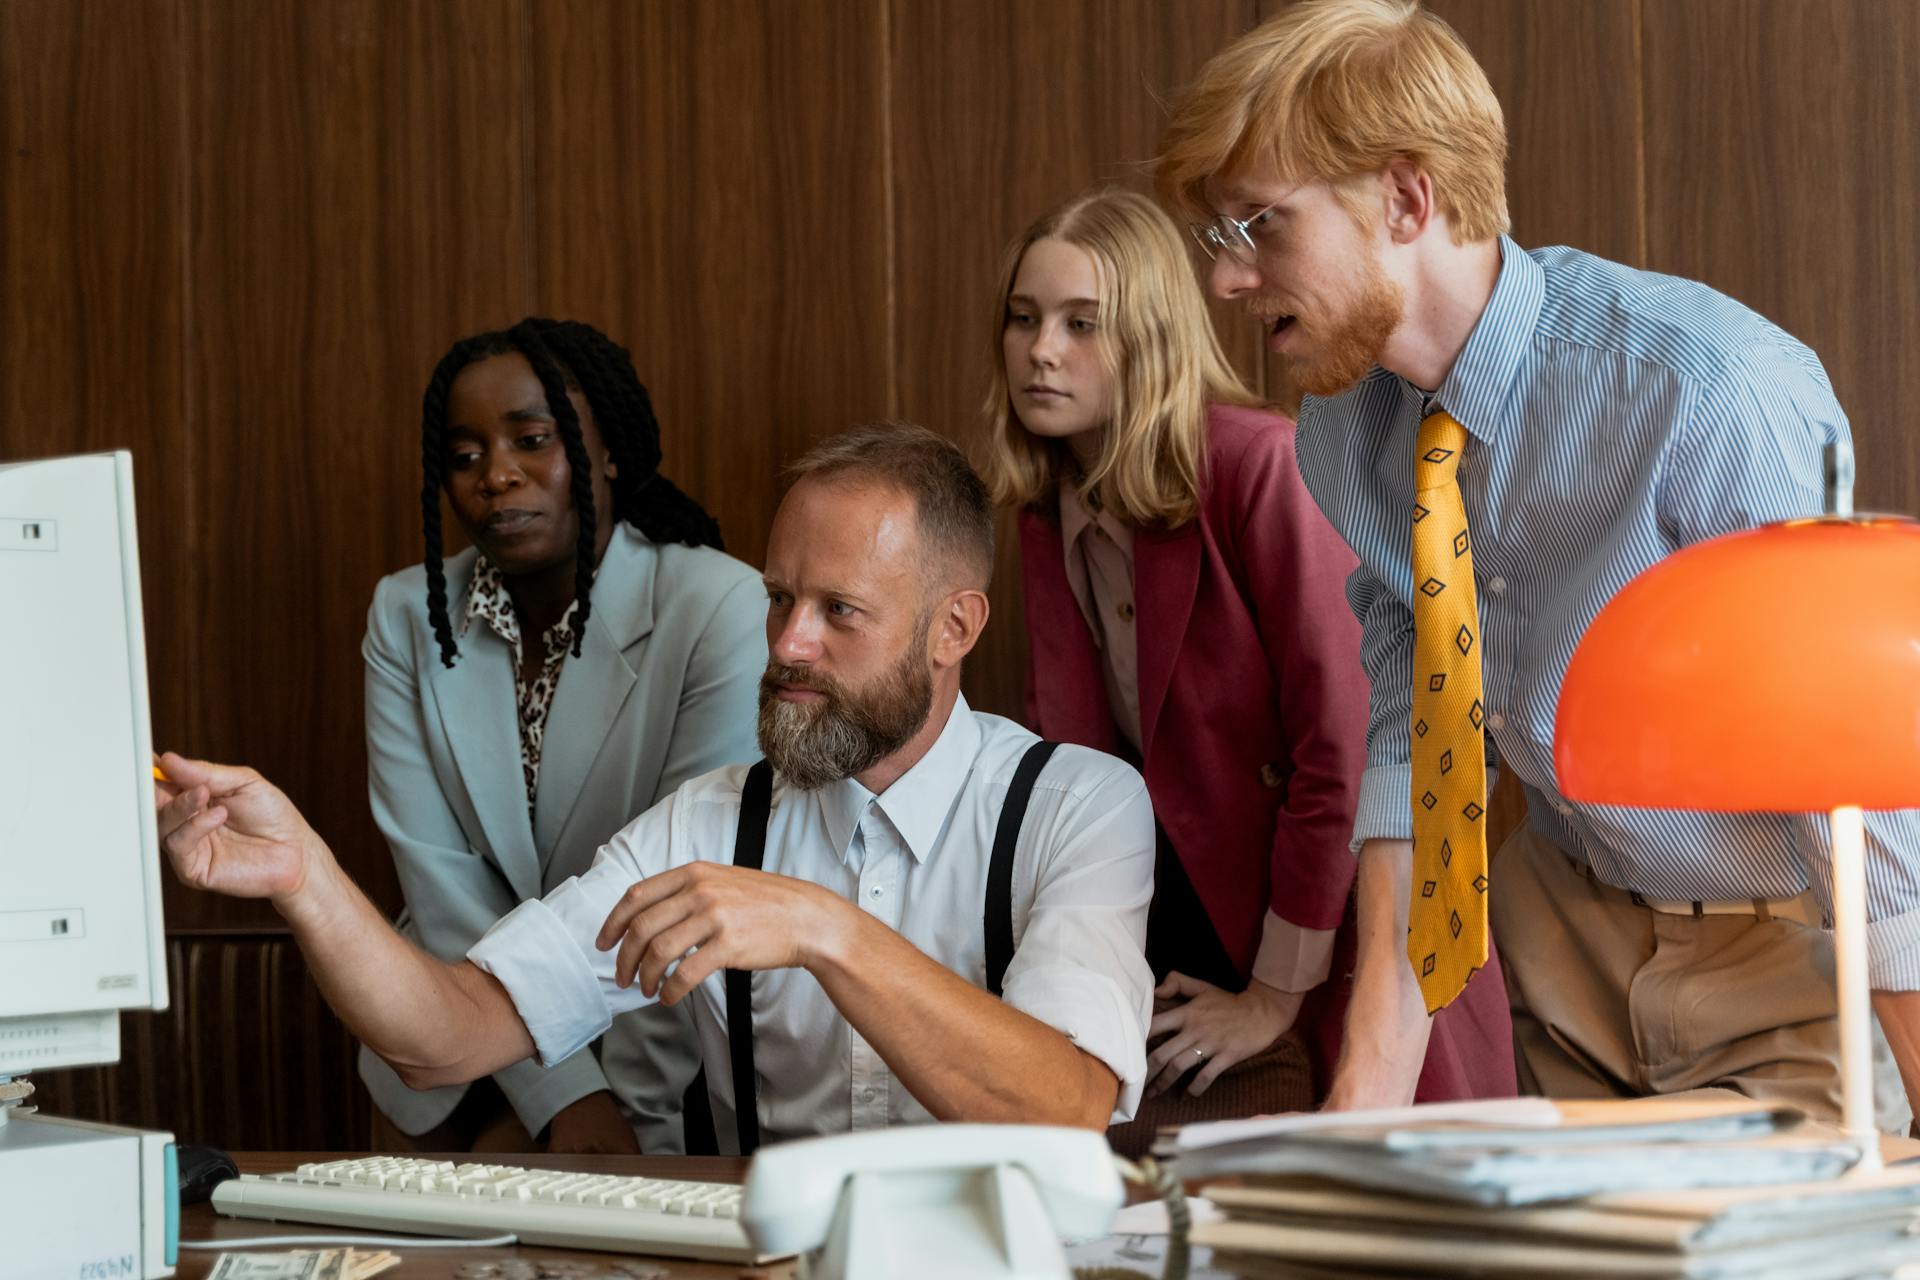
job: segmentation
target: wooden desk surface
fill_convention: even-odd
[[[570,1171],[737,1183],[744,1178],[747,1160],[731,1157],[681,1157],[567,1156],[530,1153],[501,1157],[497,1162]],[[384,1273],[380,1280],[452,1280],[463,1265],[510,1258],[533,1261],[562,1259],[600,1264],[605,1280],[625,1280],[603,1270],[606,1265],[633,1255],[529,1246],[483,1248],[400,1248],[401,1266]],[[244,1238],[288,1234],[352,1234],[350,1229],[225,1217],[205,1203],[188,1207],[182,1216],[182,1240],[233,1240],[236,1251],[247,1251]],[[792,1274],[792,1263],[748,1269],[738,1265],[646,1258],[676,1280],[732,1280],[744,1276],[784,1280]],[[233,1152],[233,1157],[241,1172],[258,1174],[289,1170],[305,1163],[357,1157],[363,1153],[285,1152]],[[210,1250],[182,1250],[176,1274],[179,1280],[204,1280],[219,1254]],[[422,1157],[463,1162],[477,1158],[470,1154]],[[285,1253],[287,1246],[263,1246],[257,1251]]]

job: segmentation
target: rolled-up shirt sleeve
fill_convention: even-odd
[[[541,1065],[552,1066],[589,1045],[606,1031],[615,1015],[655,1003],[636,983],[623,989],[614,981],[618,949],[600,951],[594,943],[600,928],[629,886],[665,868],[675,797],[670,795],[614,836],[597,854],[595,865],[583,876],[569,878],[541,899],[526,901],[495,923],[466,954],[468,959],[501,982],[532,1037]]]
[[[1055,802],[1051,821],[1043,821],[1045,778],[1037,788],[1021,840],[1021,860],[1036,860],[1035,890],[1002,986],[1006,1003],[1051,1026],[1113,1071],[1120,1085],[1112,1118],[1115,1123],[1131,1119],[1138,1105],[1146,1076],[1145,1042],[1152,1011],[1153,980],[1144,958],[1145,921],[1152,895],[1155,842],[1151,803],[1138,773],[1117,764],[1083,789],[1047,793]]]
[[[1262,936],[1252,968],[1253,978],[1280,991],[1293,994],[1305,994],[1323,982],[1330,971],[1336,929],[1310,929],[1294,924],[1270,910],[1264,918]]]
[[[1362,774],[1350,849],[1356,854],[1368,839],[1411,839],[1411,713],[1414,630],[1411,610],[1364,563],[1349,576],[1346,591],[1348,603],[1362,627],[1361,662],[1370,682],[1366,768]]]

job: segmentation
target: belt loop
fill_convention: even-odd
[[[1705,914],[1702,901],[1698,900],[1693,900],[1691,904],[1693,918],[1697,919],[1703,919]]]
[[[1754,898],[1753,903],[1757,919],[1762,922],[1769,922],[1774,919],[1765,899]]]

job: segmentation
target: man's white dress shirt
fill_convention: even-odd
[[[1015,951],[1002,986],[1006,1003],[1055,1028],[1115,1072],[1121,1083],[1113,1120],[1130,1119],[1142,1092],[1153,983],[1142,953],[1155,854],[1153,818],[1144,782],[1132,768],[1105,753],[1063,744],[1035,786],[1016,849],[1012,881]],[[1007,788],[1033,734],[1004,718],[972,712],[962,697],[929,753],[878,797],[850,778],[809,793],[775,778],[763,869],[827,887],[894,929],[928,956],[982,989],[985,985],[984,898],[993,839]],[[618,950],[598,951],[593,939],[622,894],[636,881],[696,860],[731,863],[747,767],[733,765],[691,780],[611,838],[590,870],[504,916],[467,954],[502,982],[531,1033],[541,1063],[551,1065],[588,1045],[620,1013],[652,1002],[636,984],[623,990],[613,982]],[[767,1141],[932,1120],[804,968],[761,971],[752,978],[760,1127]],[[723,970],[710,975],[690,997],[720,1144],[732,1151],[735,1125]]]

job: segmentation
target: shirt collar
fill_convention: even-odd
[[[878,797],[851,777],[821,788],[819,802],[832,846],[843,862],[847,858],[856,826],[869,807],[877,805],[900,833],[916,861],[923,864],[932,853],[957,798],[970,776],[982,737],[976,718],[963,696],[958,694],[945,726],[928,752]]]
[[[1059,501],[1063,546],[1070,550],[1082,534],[1093,528],[1104,529],[1112,542],[1131,560],[1132,536],[1126,526],[1107,513],[1090,508],[1077,487],[1069,480],[1063,479],[1060,484],[1060,497]]]
[[[1532,343],[1544,297],[1544,274],[1538,263],[1504,235],[1499,240],[1502,265],[1492,295],[1453,366],[1433,398],[1475,438],[1488,442],[1496,436],[1523,359]]]
[[[463,639],[475,618],[483,619],[517,653],[522,652],[522,640],[517,613],[505,588],[503,577],[496,566],[483,554],[476,557],[472,579],[468,588],[468,602],[463,614],[459,636]],[[551,664],[572,647],[573,623],[579,607],[577,600],[570,604],[564,615],[548,629],[543,637],[542,661]]]
[[[1059,505],[1063,545],[1070,549],[1080,536],[1093,522],[1093,515],[1080,499],[1076,488],[1071,480],[1064,478],[1060,481],[1059,494]]]
[[[466,596],[467,603],[462,615],[459,637],[464,638],[475,619],[486,621],[510,646],[519,643],[518,621],[505,590],[503,579],[498,568],[482,553],[476,557]]]

